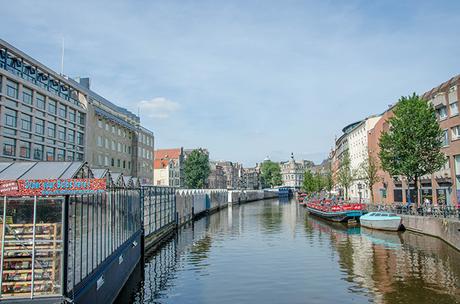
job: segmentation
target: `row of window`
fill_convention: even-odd
[[[443,120],[447,118],[448,117],[447,108],[446,106],[439,107],[441,108],[436,109],[437,116],[439,120]],[[459,114],[458,106],[458,102],[456,101],[453,102],[449,104],[450,116],[455,116]]]
[[[457,140],[460,139],[460,125],[456,125],[458,126],[455,126],[450,129],[451,131],[451,141]],[[444,132],[442,143],[443,146],[448,146],[449,144],[449,134],[448,136],[449,131],[447,128]]]
[[[131,139],[131,132],[124,130],[125,129],[116,125],[103,120],[104,119],[99,118],[97,122],[98,127],[102,129],[105,129],[105,131],[110,132],[124,138],[128,138]]]
[[[34,106],[38,109],[45,111],[48,113],[81,125],[85,125],[85,114],[64,104],[58,102],[52,99],[46,100],[45,96],[33,91],[27,87],[23,87],[22,92],[22,102],[30,106]],[[19,99],[19,84],[11,80],[7,79],[6,88],[6,94],[7,96],[15,99]]]
[[[117,152],[131,154],[131,146],[123,143],[118,142],[118,143],[113,140],[107,139],[109,138],[104,138],[101,136],[97,136],[97,146],[101,147],[105,147],[105,149],[110,149]]]
[[[3,156],[12,157],[18,157],[26,159],[31,159],[39,161],[83,161],[84,157],[83,152],[78,152],[62,149],[47,146],[40,144],[33,144],[30,142],[15,139],[7,137],[3,137],[2,142],[2,150]]]
[[[65,141],[72,144],[84,145],[84,133],[78,132],[74,130],[39,118],[35,118],[35,122],[33,126],[32,121],[32,116],[27,114],[21,113],[5,107],[4,114],[4,127],[5,125],[4,132],[7,135],[16,135],[17,131],[9,128],[19,129],[23,131],[31,132],[38,135],[43,135],[52,138],[57,138],[58,140]]]
[[[128,161],[119,159],[115,159],[110,157],[106,155],[98,154],[97,159],[97,163],[99,166],[103,166],[107,167],[111,166],[112,167],[116,167],[126,169],[131,169],[131,161]]]

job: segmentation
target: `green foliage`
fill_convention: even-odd
[[[378,174],[379,167],[377,161],[374,156],[370,155],[369,156],[361,165],[361,177],[363,178],[366,185],[370,191],[371,195],[371,203],[375,202],[374,201],[374,198],[373,187],[381,178]]]
[[[324,177],[324,181],[325,185],[324,186],[326,191],[331,192],[334,185],[333,178],[332,174],[331,163],[329,163],[327,171]]]
[[[342,156],[337,176],[337,180],[338,182],[344,189],[345,190],[344,197],[346,200],[348,197],[348,190],[350,187],[354,179],[355,173],[351,171],[350,163],[350,159],[348,151],[345,151]]]
[[[184,167],[185,183],[187,188],[197,189],[205,187],[205,183],[210,173],[209,159],[208,155],[201,150],[193,150],[190,154],[185,161]]]
[[[325,183],[325,182],[322,175],[318,172],[314,174],[315,187],[315,191],[319,193],[320,192],[324,189]]]
[[[303,191],[309,195],[315,191],[315,187],[316,183],[314,179],[314,176],[310,170],[306,170],[304,173],[304,178],[302,188]]]
[[[268,160],[262,163],[260,168],[261,174],[262,183],[267,187],[271,187],[278,186],[282,184],[281,170],[279,164]]]
[[[383,169],[393,175],[401,175],[406,177],[410,182],[414,182],[416,193],[418,193],[418,181],[421,176],[428,174],[432,174],[442,168],[446,161],[445,155],[441,152],[443,133],[436,119],[435,111],[431,104],[424,100],[414,93],[412,96],[404,97],[402,96],[394,110],[394,116],[388,120],[389,126],[389,131],[382,134],[379,144],[380,148],[379,155]]]

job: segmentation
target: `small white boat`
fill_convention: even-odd
[[[394,213],[384,212],[372,212],[364,215],[360,217],[360,222],[361,226],[374,229],[393,231],[398,231],[401,225],[402,218]]]

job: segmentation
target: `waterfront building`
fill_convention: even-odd
[[[217,164],[222,167],[223,170],[226,178],[227,179],[226,184],[226,188],[229,189],[240,189],[242,188],[243,176],[243,168],[242,164],[234,162],[228,161],[218,161]]]
[[[335,140],[335,147],[331,153],[332,159],[332,164],[331,166],[332,170],[332,174],[334,182],[334,192],[338,193],[339,195],[343,196],[345,195],[343,186],[339,184],[338,178],[338,174],[340,170],[341,163],[345,154],[348,153],[349,156],[349,136],[353,129],[357,127],[361,122],[360,121],[349,124],[342,129],[342,134],[339,138]]]
[[[280,163],[281,174],[282,178],[282,186],[287,187],[298,189],[302,187],[304,176],[305,171],[314,165],[311,161],[304,160],[296,161],[292,152],[291,157],[289,161],[283,162]]]
[[[207,180],[207,188],[212,189],[226,189],[227,187],[227,178],[223,169],[218,163],[214,161],[210,161],[210,174]]]
[[[428,199],[441,205],[458,205],[460,196],[459,190],[460,176],[460,119],[458,111],[460,76],[456,76],[438,86],[423,94],[422,97],[434,106],[439,123],[444,132],[442,151],[446,154],[447,161],[444,167],[439,171],[433,174],[421,177],[419,187],[420,191],[421,201]],[[388,203],[399,202],[407,202],[410,194],[411,202],[417,201],[413,183],[408,184],[404,177],[398,176],[391,176],[387,173],[381,170],[378,172],[382,179],[374,185],[373,190],[376,202]],[[387,120],[393,116],[393,106],[386,111],[369,133],[369,153],[378,159],[379,148],[378,144],[381,133],[388,130],[389,126]]]
[[[366,185],[366,181],[363,175],[363,168],[368,160],[368,133],[375,125],[380,118],[380,116],[371,116],[356,124],[355,127],[347,134],[348,140],[350,163],[350,168],[354,176],[354,178],[349,189],[349,196],[352,200],[368,202],[370,197],[370,191]]]
[[[155,150],[154,157],[154,185],[170,186],[175,187],[185,187],[184,170],[184,166],[185,156],[184,149],[182,148],[166,149],[161,149]]]
[[[139,177],[142,183],[148,184],[153,182],[153,160],[154,138],[153,133],[141,126],[139,117],[125,109],[118,106],[91,90],[89,78],[71,79],[55,72],[4,41],[0,39],[0,111],[1,115],[0,132],[1,151],[0,160],[59,161],[86,161],[94,168],[103,168],[126,175]]]
[[[243,168],[243,176],[242,180],[243,182],[242,184],[243,188],[251,190],[261,189],[260,180],[260,171],[256,163],[256,167],[248,168]]]
[[[87,110],[88,104],[85,93],[78,85],[55,72],[4,41],[0,39],[0,133],[1,151],[0,160],[15,161],[43,161],[83,161],[86,157]]]

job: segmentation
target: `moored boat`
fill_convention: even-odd
[[[360,217],[361,226],[373,229],[392,231],[398,231],[401,225],[402,218],[394,213],[384,212],[371,212]]]
[[[363,215],[364,209],[364,205],[362,204],[351,203],[341,204],[334,204],[330,201],[326,200],[327,201],[322,201],[312,202],[306,203],[306,207],[309,213],[314,215],[331,221],[338,222],[345,222],[351,220],[357,220]]]

